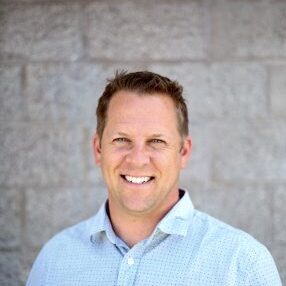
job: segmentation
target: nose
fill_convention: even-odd
[[[141,145],[134,145],[129,151],[127,155],[126,156],[126,162],[133,166],[134,167],[142,167],[146,165],[150,162],[150,155],[145,146]]]

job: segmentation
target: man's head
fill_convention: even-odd
[[[122,73],[117,75],[107,86],[99,102],[97,113],[99,119],[97,131],[94,137],[94,152],[97,165],[101,168],[105,182],[108,188],[109,206],[111,213],[119,216],[128,214],[134,216],[159,216],[167,212],[178,200],[178,189],[180,170],[186,166],[191,150],[191,139],[188,135],[187,110],[182,94],[182,88],[179,84],[161,76],[148,72],[141,72],[128,74]]]
[[[117,72],[114,78],[110,80],[99,100],[96,113],[97,117],[97,133],[100,139],[101,138],[107,121],[107,113],[110,101],[115,94],[122,90],[134,92],[141,96],[146,96],[154,94],[161,94],[170,97],[176,106],[178,130],[182,138],[188,136],[188,113],[185,101],[182,95],[183,89],[179,83],[171,80],[158,74],[147,71],[143,71],[130,73],[124,72]]]

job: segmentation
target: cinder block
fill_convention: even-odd
[[[271,111],[274,116],[282,117],[286,118],[286,66],[279,66],[271,68],[270,81],[270,91],[271,107]]]
[[[86,7],[86,14],[88,25],[86,34],[88,45],[88,53],[90,57],[117,60],[129,60],[140,59],[138,60],[159,59],[172,60],[199,59],[206,58],[207,54],[207,49],[208,35],[206,23],[208,23],[209,17],[206,4],[196,1],[185,1],[179,4],[172,2],[143,2],[122,1],[118,2],[100,2],[92,3]]]
[[[95,121],[95,109],[98,98],[102,91],[105,80],[104,76],[106,75],[102,66],[98,65],[82,64],[50,64],[46,65],[32,65],[27,68],[27,87],[25,93],[27,100],[27,106],[29,118],[33,120],[43,120],[56,121],[63,120],[71,122],[81,123]]]
[[[272,244],[272,236],[271,193],[268,189],[260,185],[239,185],[207,184],[190,184],[190,194],[193,199],[195,208],[205,212],[233,226],[243,230],[254,236],[258,240],[267,245]]]
[[[66,185],[70,186],[79,184],[83,179],[82,133],[76,125],[61,125],[50,127],[44,124],[11,124],[0,128],[0,159],[1,163],[0,168],[0,184],[6,186],[43,186]]]
[[[235,64],[215,64],[211,65],[193,64],[166,65],[160,64],[154,64],[150,65],[150,69],[154,71],[170,77],[180,82],[184,88],[184,93],[189,105],[189,114],[191,120],[200,120],[203,118],[238,118],[242,117],[250,118],[265,117],[267,114],[267,104],[265,91],[266,73],[265,69],[262,65],[256,64],[239,63]]]
[[[74,60],[80,57],[82,53],[82,45],[79,27],[80,19],[79,6],[75,4],[69,5],[53,4],[31,5],[23,5],[15,4],[13,5],[2,5],[1,10],[2,19],[1,32],[0,52],[3,56],[20,58],[34,60]]]
[[[92,148],[92,145],[91,140],[87,146],[87,143],[86,146],[90,147],[85,152],[85,154],[84,154],[86,158],[85,161],[86,166],[85,167],[85,184],[91,185],[103,183],[102,173],[101,172],[100,167],[96,165],[94,156]]]
[[[286,258],[285,254],[286,248],[286,244],[282,244],[276,243],[270,247],[271,254],[272,254],[279,272],[281,280],[282,280],[282,285],[285,285],[286,283]]]
[[[10,121],[23,120],[25,112],[25,108],[21,88],[21,68],[17,66],[1,66],[0,69],[0,121]]]
[[[286,215],[286,207],[285,209],[286,201],[286,185],[280,185],[274,192],[274,206],[273,210],[274,214],[273,218],[274,224],[274,236],[275,242],[279,243],[283,243],[286,247],[286,223],[285,219]]]
[[[26,237],[27,245],[34,247],[39,247],[59,231],[80,221],[96,213],[104,199],[105,195],[101,186],[95,185],[93,189],[69,188],[35,189],[28,189],[26,194],[27,200],[26,210],[27,220]]]
[[[199,122],[194,122],[194,124],[191,123],[189,127],[190,135],[192,139],[192,146],[191,155],[187,166],[182,172],[180,178],[181,186],[187,187],[191,185],[194,181],[198,182],[202,182],[209,181],[211,177],[211,170],[212,154],[211,145],[212,147],[209,125],[207,121],[203,121]]]
[[[274,256],[282,281],[283,286],[286,282],[286,255],[285,257],[286,249],[286,232],[285,230],[286,226],[285,219],[286,213],[285,209],[286,199],[286,185],[282,185],[274,186],[274,204],[273,208],[274,240],[272,247],[271,245],[271,250]]]
[[[20,273],[19,275],[20,285],[26,285],[27,280],[33,264],[39,252],[39,249],[35,249],[27,247],[23,247],[19,253],[20,257],[19,259],[21,264]]]
[[[286,57],[286,36],[285,21],[286,5],[285,1],[216,1],[213,6],[213,27],[212,31],[213,37],[213,56],[221,58],[232,57],[237,57],[241,58],[250,57],[255,57],[259,58],[266,57]]]
[[[0,249],[6,249],[13,248],[19,246],[21,239],[21,219],[20,221],[21,215],[21,195],[19,190],[11,189],[1,189],[0,192],[1,196],[0,205],[0,230],[1,228],[0,237]]]
[[[218,112],[221,117],[245,118],[243,117],[256,118],[267,116],[267,104],[265,91],[266,81],[266,72],[264,66],[257,64],[216,64],[211,67],[210,83],[212,100],[209,101],[211,106],[216,106],[212,110],[214,117]],[[204,109],[205,105],[201,105],[200,110]]]
[[[286,178],[286,166],[285,162],[286,152],[286,127],[284,121],[273,121],[269,120],[253,121],[246,122],[241,120],[239,121],[230,121],[226,123],[218,122],[214,122],[213,127],[213,140],[214,144],[213,148],[214,162],[213,161],[214,171],[213,175],[215,180],[223,181],[268,182],[285,182]]]
[[[80,191],[80,195],[82,196],[84,203],[84,207],[82,211],[81,210],[82,216],[80,217],[85,218],[90,217],[96,214],[102,204],[107,198],[107,190],[105,185],[102,181],[98,183],[94,184],[92,188],[91,187],[87,188],[82,188]]]
[[[19,286],[20,284],[19,276],[20,274],[20,264],[19,257],[18,253],[14,252],[0,252],[0,285]]]

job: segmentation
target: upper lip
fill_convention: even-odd
[[[143,177],[155,177],[151,175],[137,175],[125,174],[121,174],[121,176],[128,176],[137,178],[140,177],[140,178]]]

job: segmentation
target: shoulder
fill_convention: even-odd
[[[268,249],[261,243],[249,234],[241,230],[231,226],[205,213],[195,210],[193,222],[193,227],[194,237],[197,237],[197,241],[200,248],[209,257],[214,257],[215,263],[226,263],[230,265],[235,265],[235,267],[239,272],[244,281],[252,281],[254,284],[249,285],[279,285],[279,275],[274,261]],[[266,279],[263,284],[255,284],[253,279],[257,279],[257,281],[262,281],[262,276]]]
[[[73,226],[63,230],[50,239],[42,248],[33,264],[33,266],[30,272],[28,280],[26,285],[32,286],[37,285],[46,285],[46,280],[48,276],[48,273],[55,273],[54,269],[58,267],[56,266],[61,264],[60,269],[64,269],[64,261],[72,255],[75,254],[79,254],[89,245],[87,242],[89,238],[87,234],[88,234],[88,226],[93,218],[84,221],[79,223]]]
[[[92,218],[87,219],[76,224],[65,229],[64,229],[55,235],[44,245],[43,249],[47,249],[49,250],[61,248],[69,246],[74,246],[78,244],[83,244],[89,241],[89,227],[92,222],[94,218],[95,217],[90,217]]]
[[[252,236],[244,231],[234,227],[215,218],[207,214],[197,210],[195,210],[194,215],[194,219],[193,224],[195,229],[202,233],[205,237],[207,239],[214,241],[214,242],[219,241],[219,242],[229,244],[230,242],[235,245],[238,244],[241,246],[249,246],[259,250],[265,248],[263,245]]]
[[[230,250],[233,252],[234,250],[241,254],[243,257],[247,257],[250,259],[254,259],[263,253],[265,253],[266,247],[252,236],[244,231],[234,227],[215,218],[205,213],[195,210],[194,217],[194,225],[197,230],[201,235],[206,243],[211,246],[215,246],[224,249],[225,251]]]
[[[85,248],[90,245],[89,227],[95,217],[92,217],[86,220],[85,220],[63,230],[56,234],[44,244],[37,258],[42,258],[46,263],[50,263],[53,259],[57,258],[58,260],[61,256],[65,256],[68,253],[76,253],[77,251],[81,251]]]

